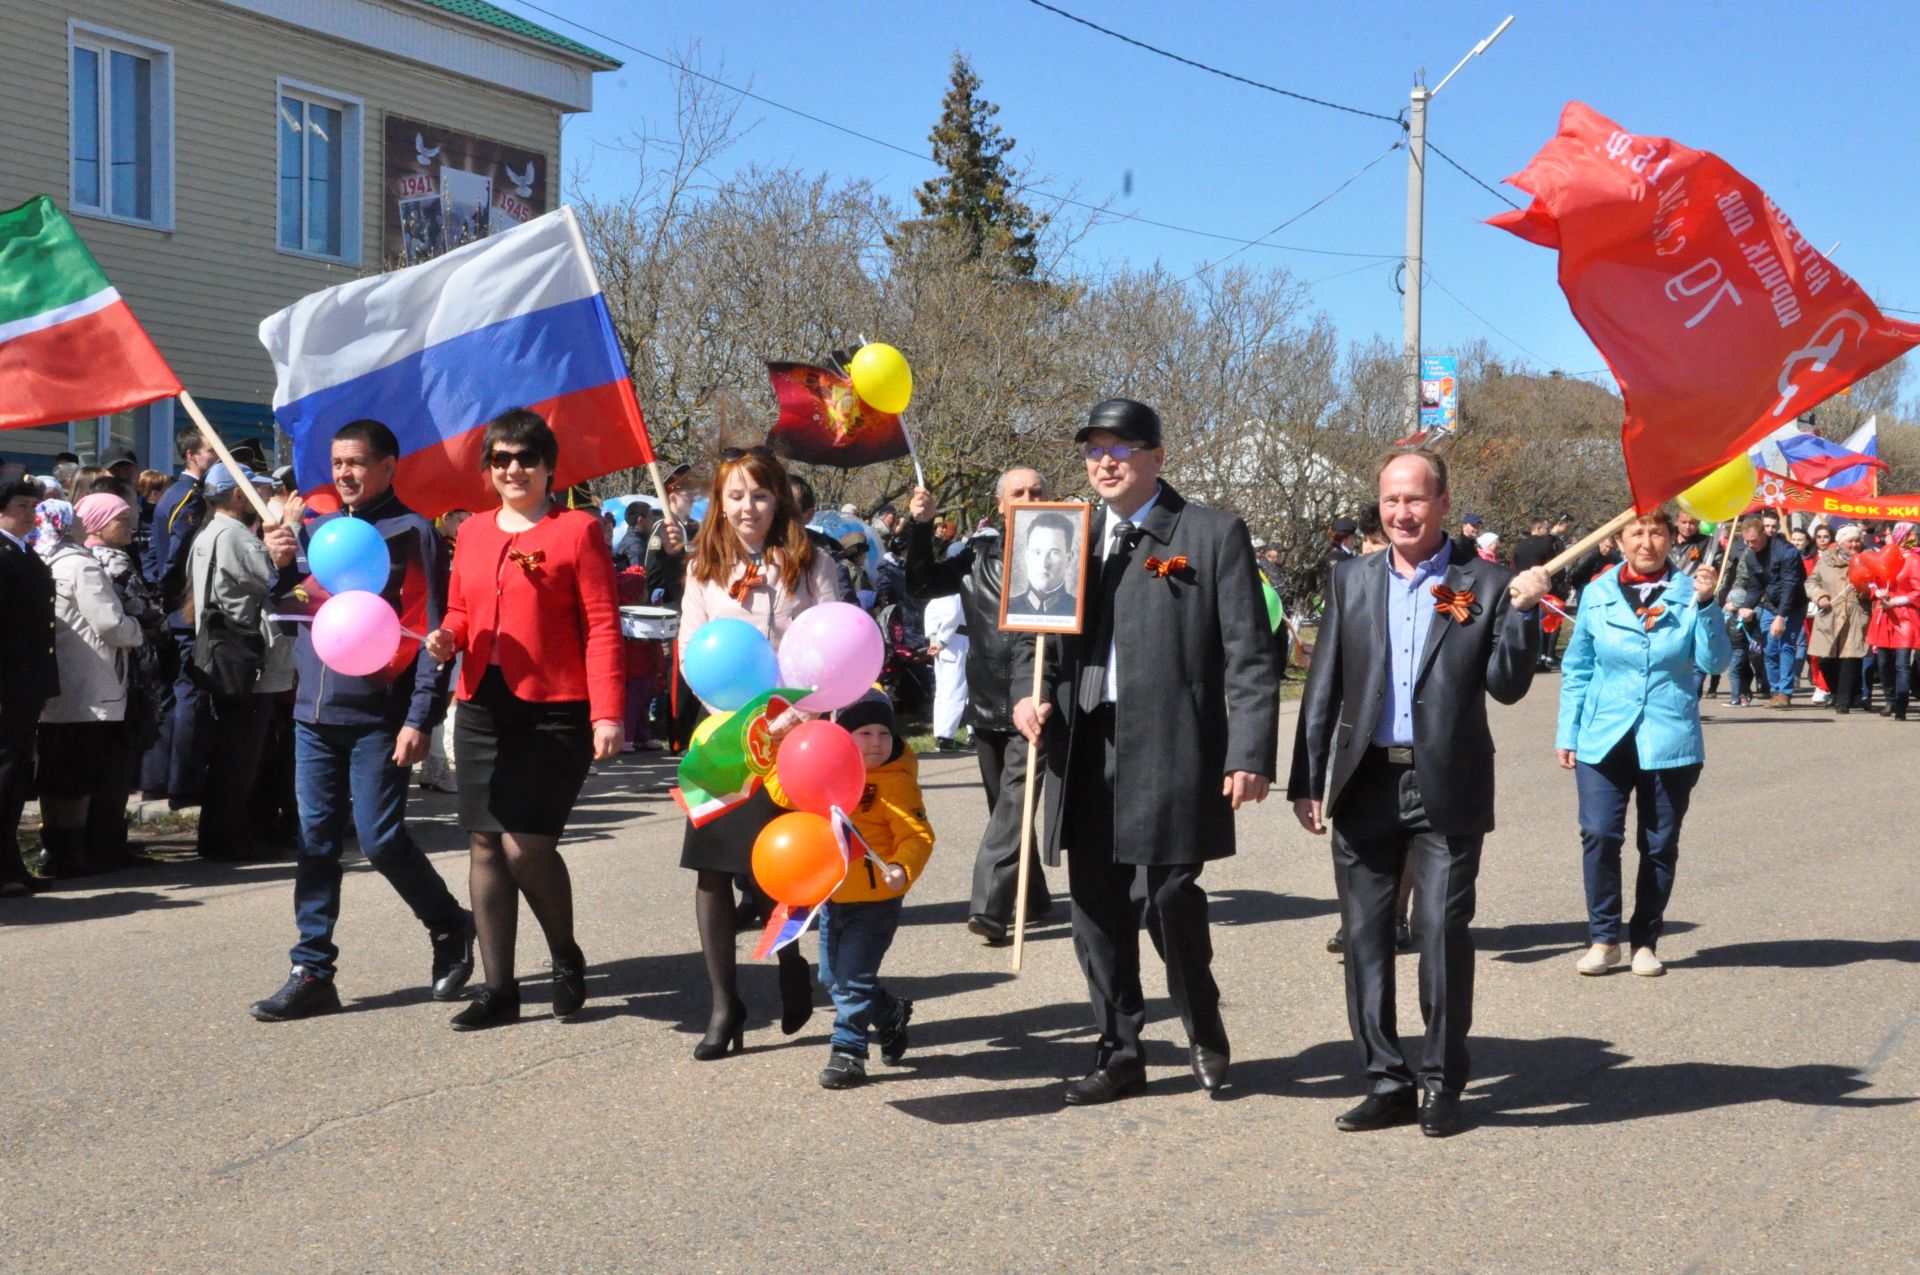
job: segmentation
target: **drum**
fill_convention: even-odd
[[[621,606],[620,611],[622,636],[629,639],[671,641],[677,636],[680,615],[673,608],[648,606]]]

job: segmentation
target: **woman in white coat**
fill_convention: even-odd
[[[44,704],[39,725],[37,785],[42,809],[43,873],[58,878],[86,876],[94,871],[87,845],[89,803],[98,768],[125,745],[123,727],[128,697],[129,652],[144,640],[138,619],[128,615],[102,565],[82,541],[85,529],[68,503],[51,499],[38,507],[36,546],[49,567],[55,586],[55,650],[61,694]],[[131,519],[122,519],[116,529],[131,539]]]

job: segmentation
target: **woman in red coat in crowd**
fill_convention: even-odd
[[[1867,632],[1868,642],[1878,650],[1879,682],[1887,704],[1880,712],[1901,721],[1907,720],[1915,649],[1920,647],[1920,552],[1911,547],[1910,524],[1901,524],[1887,543],[1901,545],[1905,554],[1904,565],[1891,588],[1874,588],[1874,613]]]
[[[454,751],[461,823],[470,836],[470,892],[486,986],[451,1023],[457,1031],[492,1027],[519,1019],[520,999],[514,968],[519,895],[524,894],[553,955],[552,1014],[563,1021],[578,1013],[585,1000],[585,964],[574,937],[571,877],[556,846],[593,759],[613,757],[622,746],[625,672],[612,563],[599,519],[590,512],[554,508],[551,495],[558,445],[547,423],[534,412],[515,408],[488,424],[482,454],[503,507],[465,523],[454,556],[445,624],[427,637],[428,650],[443,663],[462,653]]]

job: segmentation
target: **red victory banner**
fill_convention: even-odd
[[[1563,110],[1558,133],[1511,182],[1535,197],[1529,209],[1497,215],[1489,223],[1559,252],[1559,278],[1574,315],[1607,360],[1626,403],[1622,444],[1637,509],[1654,509],[1778,428],[1920,343],[1920,326],[1886,319],[1858,284],[1816,250],[1765,192],[1719,157],[1664,138],[1632,134],[1580,102]]]
[[[1759,483],[1752,509],[1770,507],[1789,512],[1817,513],[1852,520],[1880,520],[1891,521],[1920,520],[1920,494],[1884,496],[1851,496],[1801,482],[1789,476],[1762,469],[1758,471]]]
[[[883,412],[860,399],[848,375],[826,368],[792,362],[768,362],[769,378],[781,412],[766,441],[774,450],[789,459],[843,468],[853,468],[909,456],[910,446],[898,413]]]

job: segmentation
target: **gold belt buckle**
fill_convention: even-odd
[[[1384,749],[1388,763],[1398,765],[1414,765],[1413,751],[1412,747],[1388,747]]]

